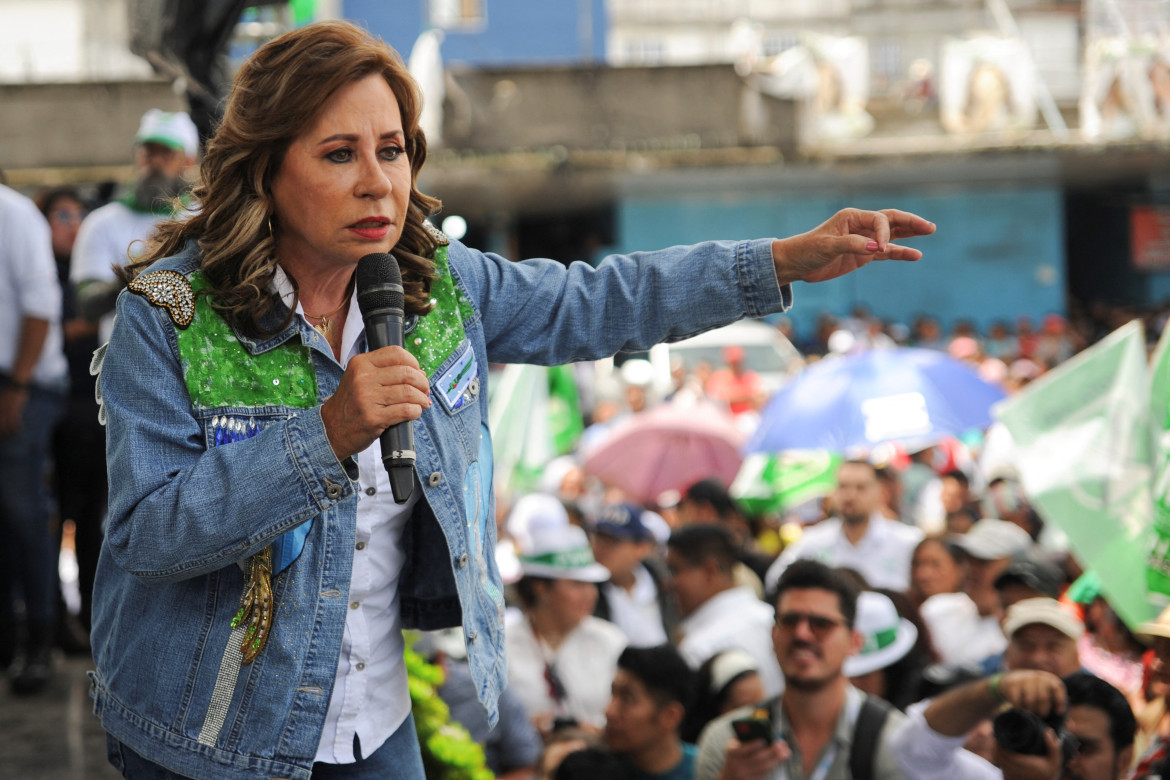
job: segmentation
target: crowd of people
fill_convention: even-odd
[[[486,416],[487,356],[558,364],[789,307],[791,281],[826,281],[877,259],[916,260],[921,254],[888,241],[933,233],[934,226],[913,214],[846,210],[805,235],[610,258],[597,272],[539,262],[521,267],[450,241],[423,221],[439,204],[415,189],[426,153],[412,81],[390,51],[349,24],[307,27],[263,48],[243,71],[193,192],[187,183],[200,141],[185,114],[148,111],[133,142],[136,176],[122,197],[95,208],[76,188],[53,188],[32,202],[0,184],[0,375],[0,477],[2,526],[10,543],[0,583],[0,654],[14,692],[33,696],[49,684],[55,646],[88,652],[86,631],[93,630],[95,709],[109,733],[110,758],[128,777],[204,775],[230,766],[242,776],[418,776],[401,632],[446,673],[439,692],[499,777],[712,779],[913,777],[1106,778],[1162,776],[1167,756],[1170,617],[1128,628],[1111,607],[1098,572],[1082,571],[1058,530],[1034,512],[1009,461],[988,462],[979,437],[841,462],[833,489],[782,516],[752,516],[715,477],[642,503],[585,473],[580,458],[607,435],[601,408],[638,415],[657,401],[631,385],[632,408],[599,398],[577,452],[548,465],[542,491],[496,497],[496,535],[488,531],[491,476],[480,473]],[[842,321],[824,315],[808,338],[776,322],[810,358],[904,344],[944,350],[1015,390],[1108,332],[1118,309],[994,325],[985,335],[962,322],[945,338],[933,317],[900,329],[858,310]],[[398,255],[411,343],[367,352],[353,275],[360,255],[390,248]],[[725,367],[677,367],[676,391],[706,397],[748,421],[767,399],[740,350],[728,350]],[[388,426],[414,420],[421,434],[414,497],[392,495],[377,438]],[[79,569],[80,606],[63,610],[56,563],[62,542],[50,519],[71,522]],[[625,296],[638,317],[620,333],[581,327],[595,307]],[[703,282],[684,295],[652,274]],[[52,458],[56,497],[37,488]]]
[[[498,729],[529,748],[523,770],[548,778],[598,777],[602,771],[635,778],[911,777],[1116,778],[1158,775],[1160,758],[1136,762],[1144,754],[1158,755],[1167,727],[1165,638],[1170,632],[1168,617],[1132,630],[1113,612],[1096,571],[1082,571],[1057,533],[1030,508],[1013,474],[998,474],[995,483],[1010,482],[1017,500],[1009,519],[992,516],[988,490],[960,469],[934,467],[922,490],[948,482],[962,484],[958,494],[942,528],[929,533],[900,513],[903,468],[858,459],[841,463],[835,488],[817,502],[823,513],[777,556],[764,555],[754,532],[776,519],[747,517],[720,483],[706,479],[685,491],[676,505],[645,507],[595,485],[611,500],[592,515],[579,507],[589,504],[590,477],[566,474],[560,494],[527,494],[500,520],[501,556],[514,548],[519,567],[509,587],[508,688],[526,717]],[[1020,741],[1034,720],[1034,744]],[[929,462],[939,454],[926,450],[914,463]],[[517,765],[497,764],[495,771],[516,771]]]

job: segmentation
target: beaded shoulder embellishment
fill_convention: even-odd
[[[449,239],[443,232],[438,229],[428,220],[424,220],[423,225],[426,230],[439,246],[445,246],[450,243]]]
[[[177,272],[168,270],[160,270],[142,274],[130,282],[128,286],[131,291],[145,296],[153,305],[165,307],[176,326],[184,328],[191,324],[195,311],[195,295],[190,282],[185,276]]]

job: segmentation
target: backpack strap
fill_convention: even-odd
[[[867,695],[860,709],[855,724],[850,755],[850,770],[853,780],[870,780],[875,776],[874,765],[878,739],[893,706],[884,700]]]

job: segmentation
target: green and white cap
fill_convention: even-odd
[[[533,529],[529,547],[519,555],[522,575],[554,579],[566,579],[587,582],[604,582],[610,578],[610,572],[595,560],[587,535],[581,527],[566,523],[562,525],[544,525]]]
[[[188,114],[184,112],[166,112],[159,109],[150,109],[142,117],[139,128],[135,136],[135,144],[155,143],[184,152],[189,157],[194,157],[198,154],[199,141],[198,130]]]
[[[884,594],[865,590],[858,597],[854,627],[862,636],[863,644],[859,652],[845,660],[842,672],[848,677],[855,677],[888,667],[903,658],[915,644],[918,634],[917,629],[911,621],[900,617],[892,600]]]

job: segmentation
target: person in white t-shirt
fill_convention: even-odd
[[[734,570],[736,559],[733,537],[724,527],[713,525],[690,525],[676,530],[668,540],[666,562],[671,575],[670,590],[675,596],[682,619],[680,626],[679,651],[694,670],[718,652],[734,648],[745,651],[756,661],[765,696],[777,696],[783,688],[783,679],[772,642],[774,609],[745,587],[735,585]]]
[[[15,694],[35,694],[49,683],[59,585],[56,570],[56,552],[49,528],[50,500],[44,482],[52,430],[64,407],[68,378],[61,331],[61,291],[51,244],[49,225],[30,199],[0,184],[0,486],[0,533],[5,541],[0,560],[5,575],[0,576],[0,665],[11,663],[7,676]],[[16,642],[16,596],[23,596],[25,629]]]
[[[174,217],[176,199],[190,188],[183,174],[195,161],[199,144],[198,131],[187,113],[151,109],[144,114],[134,140],[134,159],[135,179],[124,195],[91,212],[83,221],[75,243],[70,275],[78,290],[80,309],[87,320],[100,322],[99,335],[100,342],[108,341],[112,328],[114,300],[123,286],[113,268],[126,264],[145,247],[144,241],[154,235],[156,224]]]
[[[769,569],[765,578],[765,591],[771,594],[784,570],[794,561],[800,559],[814,559],[833,567],[851,568],[863,576],[870,587],[904,591],[909,587],[911,556],[924,535],[921,529],[885,517],[881,514],[882,496],[879,480],[873,465],[865,461],[852,460],[842,463],[838,472],[835,499],[839,514],[807,529],[798,540],[785,549]]]
[[[594,556],[610,573],[609,581],[599,584],[600,595],[594,614],[613,623],[625,633],[633,647],[650,647],[667,643],[673,628],[677,623],[677,611],[665,590],[666,573],[664,564],[655,555],[656,541],[654,533],[644,520],[655,514],[629,503],[605,506],[592,529],[591,539]]]
[[[986,518],[977,522],[967,534],[955,536],[952,541],[965,553],[963,592],[936,595],[922,605],[920,613],[930,632],[942,661],[950,665],[975,664],[1004,650],[1007,642],[999,623],[1003,612],[999,594],[994,587],[995,580],[1007,569],[1013,557],[1029,549],[1033,543],[1026,532],[1015,524],[992,518]]]
[[[598,594],[596,584],[609,579],[609,572],[594,559],[585,530],[569,524],[566,516],[562,524],[545,524],[534,528],[529,547],[519,555],[523,575],[515,586],[522,605],[522,616],[506,627],[508,687],[515,692],[541,734],[548,734],[554,727],[571,722],[588,729],[602,730],[618,657],[627,644],[626,636],[613,624],[592,616]]]

